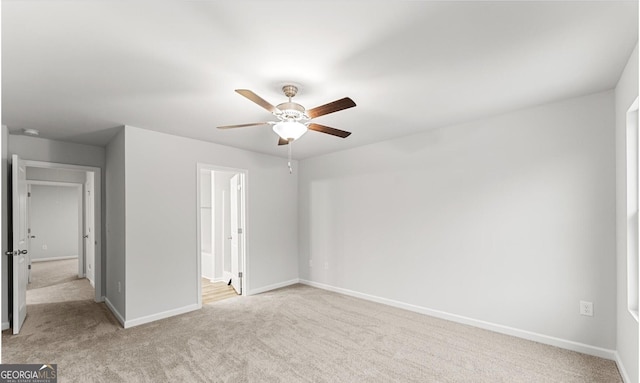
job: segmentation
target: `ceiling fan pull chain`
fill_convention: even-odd
[[[292,152],[292,146],[293,140],[291,139],[289,139],[288,148],[288,161],[289,173],[292,174],[292,166],[291,162]]]

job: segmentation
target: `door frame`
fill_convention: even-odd
[[[27,180],[27,184],[29,188],[29,193],[31,193],[31,186],[53,186],[75,188],[77,193],[78,215],[78,230],[77,234],[78,250],[78,277],[82,278],[86,277],[85,265],[86,259],[86,252],[84,248],[84,242],[83,238],[84,232],[84,224],[85,218],[88,212],[85,211],[84,196],[84,184],[79,183],[50,181],[31,180]],[[28,217],[29,229],[31,229],[31,217],[32,211],[30,201],[32,200],[29,199]],[[30,257],[30,266],[34,260]],[[29,241],[31,246],[31,236],[29,236]]]
[[[205,170],[222,172],[236,173],[241,175],[240,180],[242,192],[240,194],[240,207],[241,213],[239,218],[243,233],[239,240],[240,252],[239,257],[241,265],[239,269],[242,274],[241,291],[243,296],[247,295],[247,290],[249,276],[247,273],[248,268],[249,250],[246,239],[249,235],[248,224],[249,213],[247,208],[248,184],[248,170],[244,169],[226,167],[203,163],[197,163],[196,168],[197,183],[196,192],[196,258],[197,302],[198,308],[202,308],[202,272],[201,267],[202,259],[201,252],[202,251],[201,242],[201,171]]]
[[[102,185],[101,168],[97,167],[80,165],[67,164],[42,161],[38,161],[23,159],[24,165],[28,167],[63,170],[68,170],[90,172],[94,173],[94,200],[93,209],[95,244],[94,260],[95,302],[104,302],[104,297],[102,285],[103,283],[102,258],[102,227],[101,223],[102,217]]]

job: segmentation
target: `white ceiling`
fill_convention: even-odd
[[[250,2],[166,1],[2,1],[2,123],[15,133],[24,128],[39,129],[42,137],[104,146],[119,126],[128,125],[286,157],[287,148],[276,146],[277,136],[267,126],[218,131],[215,126],[272,120],[272,115],[233,91],[247,87],[275,105],[286,100],[280,86],[291,81],[302,86],[295,100],[308,109],[349,95],[359,106],[318,118],[316,122],[354,133],[345,139],[310,131],[293,145],[295,158],[306,158],[543,103],[613,88],[638,38],[638,2],[376,2],[276,1]]]

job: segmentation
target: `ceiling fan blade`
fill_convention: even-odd
[[[314,123],[312,123],[308,125],[308,129],[328,134],[344,138],[348,137],[352,133],[345,131],[341,130],[318,124]]]
[[[250,100],[272,113],[278,112],[278,109],[274,106],[256,94],[250,90],[244,89],[236,89],[235,91],[239,94]]]
[[[312,119],[317,117],[335,112],[357,106],[354,101],[348,97],[346,97],[339,100],[334,101],[327,104],[316,107],[307,111],[307,115]]]
[[[289,143],[289,141],[284,139],[280,137],[279,136],[278,144],[279,146],[284,145],[288,145]]]
[[[250,123],[234,125],[220,126],[216,128],[220,129],[224,129],[237,128],[254,126],[265,125],[270,124],[267,122],[257,122],[253,123]]]

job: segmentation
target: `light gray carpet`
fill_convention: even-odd
[[[3,334],[3,363],[57,363],[61,382],[428,382],[622,382],[614,362],[434,318],[301,285],[290,287],[251,297],[240,297],[205,305],[202,310],[125,330],[120,327],[104,305],[85,300],[29,306],[29,317],[20,335]]]

